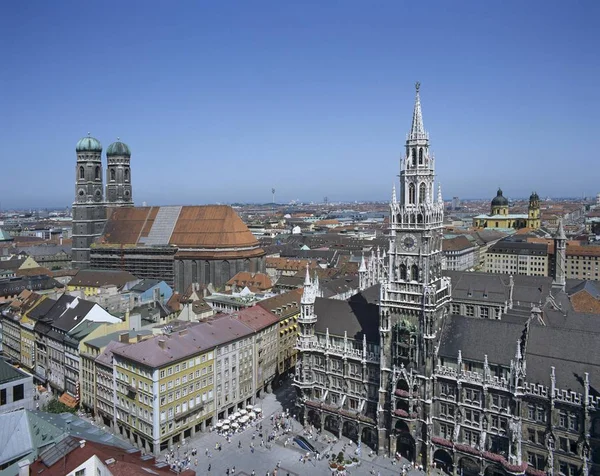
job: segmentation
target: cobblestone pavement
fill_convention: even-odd
[[[182,459],[185,451],[190,452],[194,447],[198,453],[194,459],[198,459],[198,465],[190,465],[197,475],[225,475],[227,470],[235,468],[235,475],[251,476],[253,470],[257,476],[264,476],[268,473],[273,476],[278,464],[277,476],[296,476],[305,475],[316,476],[332,474],[327,460],[303,459],[306,454],[295,442],[284,446],[284,442],[288,438],[303,434],[303,429],[300,423],[291,418],[292,433],[279,437],[269,445],[262,446],[258,428],[250,428],[241,433],[236,433],[229,442],[223,437],[214,432],[196,434],[192,439],[186,439],[185,444],[175,451]],[[391,459],[381,456],[369,456],[369,448],[363,447],[360,456],[355,454],[356,444],[350,444],[348,439],[344,438],[334,444],[326,442],[325,434],[317,441],[311,440],[312,445],[324,449],[322,454],[331,453],[336,454],[344,450],[348,459],[356,455],[359,459],[360,466],[348,467],[345,473],[349,475],[376,475],[385,476],[402,474],[402,462],[392,465]],[[266,437],[272,429],[270,418],[271,414],[280,413],[287,408],[293,416],[295,392],[290,383],[286,383],[272,394],[268,394],[255,405],[262,407],[264,417],[257,425],[263,424],[262,432],[266,443]],[[423,472],[411,469],[408,476],[423,476]],[[217,443],[221,444],[221,451],[214,449]],[[254,453],[250,447],[250,443],[254,443]],[[252,436],[255,430],[257,434],[253,441]],[[159,458],[164,459],[165,452]],[[209,456],[205,454],[208,450]]]

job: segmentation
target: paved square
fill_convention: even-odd
[[[318,461],[313,458],[305,459],[306,452],[293,442],[293,436],[302,435],[303,429],[300,423],[290,418],[293,430],[291,434],[280,436],[268,444],[266,438],[273,428],[270,419],[271,415],[289,409],[291,416],[294,412],[295,391],[289,381],[272,394],[268,394],[256,404],[263,408],[264,418],[257,425],[262,424],[265,445],[261,445],[258,426],[234,435],[230,441],[215,432],[196,434],[194,438],[186,440],[186,444],[179,450],[180,454],[193,448],[198,449],[198,466],[190,466],[199,475],[225,475],[227,470],[235,468],[235,475],[251,476],[253,470],[256,476],[274,475],[277,468],[276,476],[327,476],[333,474],[329,466],[329,461],[324,458]],[[362,454],[359,458],[360,466],[348,467],[345,473],[349,475],[373,475],[388,476],[401,474],[402,464],[392,465],[389,457],[368,457],[369,448],[364,447]],[[348,458],[354,457],[355,445],[344,446],[348,443],[347,437],[333,444],[326,443],[323,436],[322,441],[310,441],[325,449],[323,453],[337,454],[345,449],[345,453]],[[411,470],[408,476],[423,476],[423,472]],[[221,444],[221,451],[216,449],[217,442]],[[286,438],[290,438],[290,444],[284,445]],[[210,456],[204,455],[207,450]],[[254,444],[254,452],[250,445]],[[256,432],[255,439],[251,437]]]

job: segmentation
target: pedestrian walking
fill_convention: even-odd
[[[208,469],[209,473],[211,470],[211,465],[209,462]]]

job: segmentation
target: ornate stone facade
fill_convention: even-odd
[[[435,465],[454,475],[469,476],[502,474],[538,476],[560,474],[567,476],[600,474],[600,353],[600,333],[594,324],[599,316],[576,312],[570,302],[570,292],[583,284],[565,280],[564,232],[560,228],[555,241],[559,261],[553,278],[441,271],[443,204],[440,190],[434,199],[434,160],[423,125],[418,83],[413,120],[401,166],[399,200],[394,189],[390,206],[389,250],[362,261],[359,271],[361,292],[346,303],[349,309],[328,305],[319,296],[319,286],[307,274],[302,301],[295,384],[298,390],[298,404],[305,422],[372,445],[380,454],[400,455],[429,467]]]

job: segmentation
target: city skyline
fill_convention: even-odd
[[[78,6],[67,2],[51,6],[40,3],[5,6],[1,34],[9,49],[6,66],[0,140],[6,177],[26,177],[29,188],[25,194],[21,180],[8,181],[3,188],[2,207],[62,207],[73,202],[75,143],[89,131],[103,143],[104,151],[118,136],[131,147],[135,204],[270,202],[272,186],[280,203],[295,199],[318,202],[326,195],[332,202],[385,201],[397,179],[404,140],[410,126],[403,112],[412,108],[415,81],[421,81],[425,129],[432,134],[432,149],[438,159],[436,172],[447,200],[453,196],[491,199],[500,185],[509,198],[526,197],[535,189],[542,197],[596,195],[594,176],[580,172],[594,166],[598,121],[591,106],[600,99],[594,83],[599,67],[593,59],[595,3],[584,1],[576,11],[560,3],[533,2],[523,5],[511,2],[498,6],[466,2],[448,9],[446,5],[383,4],[366,9],[365,4],[284,6],[262,2],[251,7],[201,6],[183,2],[177,10],[155,3],[141,13],[132,5],[119,5],[118,15],[107,16],[105,4]],[[98,19],[98,29],[89,28],[89,18]],[[577,157],[578,166],[564,167]]]

